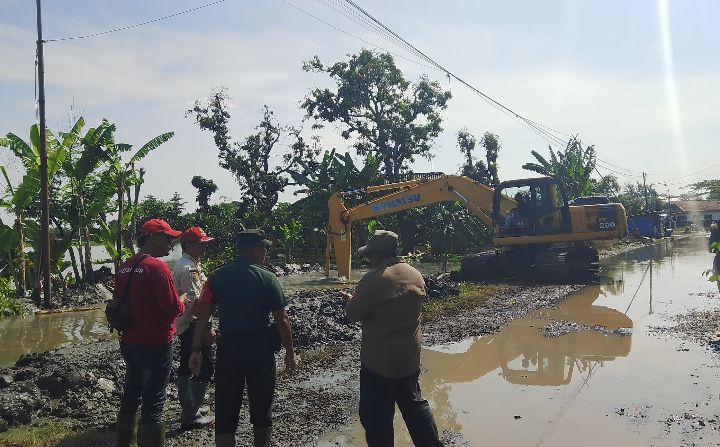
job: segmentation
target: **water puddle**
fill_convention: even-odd
[[[95,310],[43,315],[12,316],[0,321],[0,367],[12,365],[23,354],[42,352],[76,343],[89,342],[117,336],[109,332],[103,308]],[[353,287],[368,269],[354,269],[350,281],[338,282],[331,276],[328,280],[322,272],[318,272],[278,277],[282,287],[287,295],[303,290],[312,290],[328,288]],[[418,269],[425,274],[440,274],[440,264],[417,264]],[[167,257],[161,259],[167,262],[173,262],[173,253]],[[100,249],[104,247],[92,247]]]
[[[712,262],[712,255],[707,253],[707,238],[694,238],[674,241],[626,253],[604,260],[603,285],[587,287],[560,304],[557,309],[544,309],[514,321],[497,333],[449,345],[424,347],[420,383],[424,396],[430,401],[439,431],[450,430],[460,434],[469,446],[497,445],[530,446],[685,445],[682,430],[668,429],[672,424],[658,424],[659,420],[671,420],[677,412],[688,415],[702,406],[715,405],[717,369],[703,348],[671,338],[660,338],[648,333],[648,327],[668,325],[667,317],[693,309],[713,308],[720,304],[711,292],[717,289],[700,275]],[[350,424],[323,437],[316,446],[366,446],[361,425],[356,417]],[[396,446],[413,446],[400,414],[395,412]]]
[[[12,365],[22,354],[46,351],[76,343],[88,342],[115,337],[115,332],[110,336],[103,308],[89,311],[36,315],[6,317],[0,323],[0,367]]]

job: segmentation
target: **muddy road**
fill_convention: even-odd
[[[420,380],[447,445],[587,446],[625,445],[715,445],[720,443],[717,379],[720,374],[716,352],[720,302],[716,287],[700,276],[713,259],[705,250],[706,238],[690,238],[638,249],[605,259],[601,286],[510,286],[478,306],[424,322],[424,347]],[[276,419],[274,445],[280,446],[366,446],[356,417],[359,361],[359,328],[344,319],[342,300],[337,298],[335,289],[293,294],[290,310],[296,338],[304,348],[300,371],[292,376],[281,375],[273,411]],[[13,367],[0,369],[0,426],[15,423],[43,424],[52,419],[74,420],[82,428],[94,427],[113,438],[112,426],[122,384],[122,363],[114,340],[89,343],[24,357]],[[165,414],[168,425],[168,446],[214,445],[211,430],[180,433],[175,386],[170,385]],[[396,418],[396,446],[411,445],[399,414]],[[249,443],[250,429],[245,409],[238,434],[238,446]],[[445,293],[456,285],[442,283],[436,287]],[[207,399],[212,406],[214,388],[210,387]]]

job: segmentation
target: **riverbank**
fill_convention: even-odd
[[[299,371],[291,376],[280,373],[273,411],[275,420],[275,445],[292,446],[310,444],[325,432],[347,423],[357,408],[359,384],[359,325],[351,323],[344,316],[344,301],[337,295],[338,289],[299,293],[290,296],[289,311],[301,361]],[[12,367],[0,369],[0,419],[0,430],[21,425],[36,427],[52,424],[72,427],[72,434],[93,432],[92,441],[112,445],[115,413],[121,393],[124,368],[116,341],[100,341],[93,343],[74,345],[43,353],[25,355]],[[553,306],[578,286],[504,287],[480,285],[457,294],[475,303],[472,308],[458,307],[449,312],[440,313],[423,323],[425,343],[446,343],[473,336],[491,333],[509,321],[535,309]],[[212,440],[212,430],[182,432],[179,428],[175,365],[172,375],[164,417],[168,422],[167,446],[195,446]],[[245,410],[238,433],[239,446],[248,444],[251,434]],[[447,433],[448,445],[462,445],[462,437],[454,433]],[[451,290],[456,286],[446,280],[436,280],[435,289]],[[214,401],[214,388],[210,385],[207,402],[212,408]],[[477,298],[487,288],[494,288],[493,293]]]

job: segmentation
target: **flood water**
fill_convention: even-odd
[[[42,352],[76,343],[87,342],[116,337],[116,333],[110,334],[104,312],[104,303],[98,310],[40,315],[12,316],[0,321],[0,367],[12,365],[23,354]],[[280,276],[279,280],[284,291],[288,295],[301,290],[344,287],[350,287],[356,283],[368,269],[354,269],[350,281],[340,283],[327,279],[322,271],[297,275]],[[425,274],[440,274],[440,264],[421,264],[417,266]],[[177,261],[172,252],[170,256],[160,259],[166,262]],[[93,247],[100,249],[104,247]]]
[[[711,308],[719,305],[715,285],[706,281],[700,274],[712,264],[712,255],[707,253],[707,239],[700,237],[673,241],[626,253],[603,261],[603,285],[587,287],[563,302],[555,309],[537,311],[523,319],[515,320],[496,334],[469,339],[452,345],[423,347],[420,387],[430,403],[439,429],[461,433],[470,446],[668,446],[689,445],[680,430],[672,430],[657,422],[707,404],[717,406],[717,367],[703,347],[650,333],[647,327],[671,325],[666,318],[693,309]],[[317,446],[366,446],[363,430],[356,416],[351,424],[323,437]],[[558,320],[599,328],[571,332],[556,338],[547,338],[545,327]],[[396,446],[413,446],[400,414],[396,410]],[[720,442],[717,432],[708,432],[712,445]]]

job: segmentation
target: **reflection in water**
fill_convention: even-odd
[[[93,341],[110,337],[103,308],[98,310],[20,317],[6,317],[0,324],[0,367],[11,365],[23,354],[47,351],[75,343]]]
[[[596,370],[618,357],[626,357],[631,351],[631,336],[610,335],[594,330],[579,330],[554,338],[547,338],[545,327],[555,321],[565,321],[583,326],[601,326],[610,331],[633,327],[633,321],[624,314],[611,308],[592,305],[602,292],[600,286],[590,286],[560,304],[557,309],[544,309],[529,314],[527,318],[515,320],[495,334],[474,339],[470,347],[463,353],[444,352],[435,348],[423,349],[423,366],[429,370],[420,376],[421,387],[427,398],[436,404],[434,414],[443,427],[461,429],[448,395],[451,388],[448,384],[474,381],[495,369],[509,383],[519,385],[561,386],[571,383],[575,370],[583,375],[581,385],[586,385]]]

